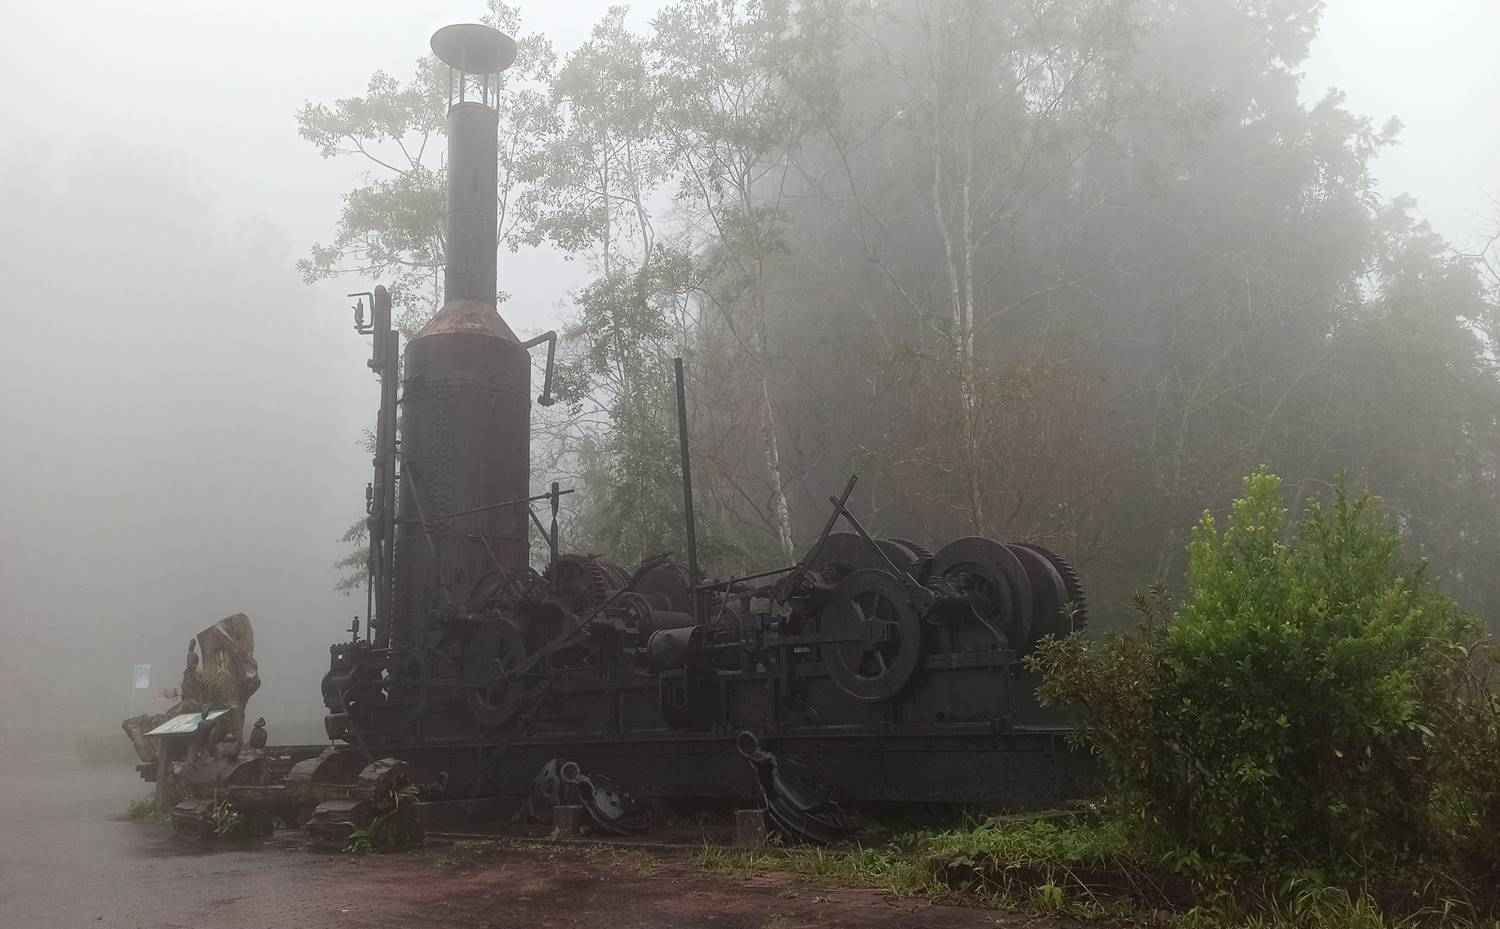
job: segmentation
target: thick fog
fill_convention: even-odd
[[[0,235],[0,527],[0,755],[78,731],[114,729],[130,707],[132,665],[151,664],[151,689],[136,693],[136,712],[162,709],[155,692],[176,685],[188,638],[220,617],[243,611],[254,623],[263,688],[248,711],[269,718],[273,742],[314,740],[322,713],[317,689],[329,646],[364,609],[364,598],[334,592],[343,530],[361,514],[369,467],[360,439],[375,410],[375,386],[343,296],[377,280],[304,285],[293,265],[315,241],[327,240],[358,165],[324,159],[297,135],[294,114],[301,104],[360,92],[376,67],[406,78],[435,26],[478,18],[481,2],[338,2],[222,5],[184,2],[47,4],[6,0],[0,21]],[[1486,109],[1500,94],[1500,65],[1492,55],[1500,19],[1494,0],[1454,0],[1424,4],[1331,0],[1305,76],[1306,98],[1339,85],[1355,112],[1403,121],[1402,142],[1375,162],[1383,194],[1412,193],[1420,215],[1458,246],[1474,246],[1492,225],[1500,184],[1500,127]],[[501,255],[501,286],[513,295],[505,314],[519,333],[549,328],[579,280],[573,266],[551,251]],[[527,24],[565,50],[577,45],[607,3],[591,2],[523,3]],[[644,23],[653,4],[644,2],[631,18]]]

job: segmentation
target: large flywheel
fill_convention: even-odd
[[[515,674],[525,659],[524,643],[520,630],[512,620],[503,617],[484,621],[465,646],[463,654],[463,681],[466,691],[466,702],[476,721],[488,728],[500,727],[514,715],[523,697],[523,683]]]
[[[836,639],[819,646],[829,677],[852,698],[864,702],[881,702],[895,697],[911,678],[920,660],[921,620],[910,602],[908,591],[889,572],[877,569],[859,569],[842,578],[821,614],[819,633]]]

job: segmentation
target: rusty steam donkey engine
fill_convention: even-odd
[[[826,842],[853,829],[843,803],[1045,804],[1079,792],[1083,761],[1065,743],[1068,715],[1036,704],[1036,679],[1020,660],[1041,636],[1071,631],[1086,620],[1079,580],[1064,558],[1036,545],[964,537],[930,552],[912,541],[871,537],[847,506],[854,479],[834,498],[824,531],[796,565],[756,576],[714,580],[698,571],[693,538],[690,471],[680,363],[677,372],[688,549],[685,564],[664,556],[628,570],[593,555],[558,552],[559,486],[535,495],[530,485],[530,349],[547,344],[546,381],[537,402],[548,405],[556,333],[520,342],[496,310],[497,76],[517,55],[513,40],[483,25],[441,28],[432,38],[432,50],[450,69],[446,305],[406,346],[404,372],[385,288],[362,295],[355,325],[374,342],[370,364],[381,384],[374,477],[368,489],[370,621],[333,647],[322,690],[331,749],[293,775],[325,782],[395,758],[429,801],[504,797],[544,821],[559,802],[583,806],[603,832],[637,832],[651,825],[648,800],[724,801],[761,796],[770,825],[792,837]],[[531,566],[533,528],[549,553],[542,571]]]

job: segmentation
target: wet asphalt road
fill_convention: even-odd
[[[131,768],[82,768],[63,756],[48,762],[0,759],[0,929],[495,929],[935,929],[1084,929],[1077,923],[1005,915],[996,911],[934,905],[932,901],[887,895],[871,889],[818,887],[785,874],[709,875],[688,858],[544,848],[527,851],[493,848],[471,851],[435,844],[416,852],[358,858],[303,850],[299,834],[287,832],[246,847],[226,847],[176,841],[166,827],[117,820],[130,799],[149,792]]]
[[[318,911],[339,909],[334,900],[289,906],[279,890],[303,884],[317,872],[348,868],[349,862],[340,856],[316,856],[297,850],[287,855],[286,843],[276,841],[244,849],[205,849],[174,840],[167,828],[116,820],[130,799],[150,792],[131,767],[80,767],[68,757],[48,759],[0,759],[0,929],[169,929],[216,926],[268,929],[284,924],[314,927],[327,924]]]

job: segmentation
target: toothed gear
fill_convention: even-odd
[[[1026,548],[1040,555],[1050,563],[1062,578],[1068,595],[1068,602],[1076,606],[1070,629],[1059,630],[1065,633],[1069,631],[1081,631],[1086,628],[1088,621],[1087,603],[1082,583],[1076,571],[1070,563],[1060,555],[1042,546],[1032,543],[1012,543],[1018,547]]]
[[[612,562],[598,560],[604,572],[607,584],[608,592],[624,588],[629,585],[631,575],[618,565]]]
[[[546,575],[549,582],[552,596],[568,612],[580,614],[600,606],[606,601],[609,591],[609,575],[606,567],[591,555],[565,554],[558,558],[555,573],[550,567]]]

